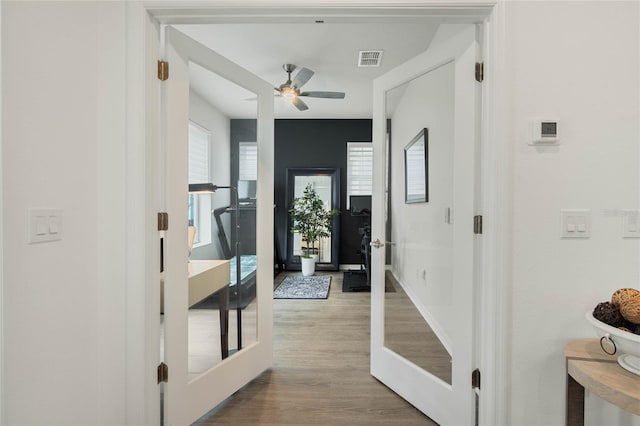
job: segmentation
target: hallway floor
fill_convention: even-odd
[[[342,273],[332,273],[331,289],[327,300],[274,300],[274,366],[225,401],[198,421],[197,425],[390,425],[436,425],[431,420],[379,382],[369,374],[369,345],[370,293],[342,293]],[[281,273],[275,280],[278,284],[286,275]]]

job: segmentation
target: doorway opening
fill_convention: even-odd
[[[169,17],[166,15],[162,17],[162,21],[165,22],[169,22],[174,18]],[[487,13],[486,10],[483,10],[481,15],[484,17],[485,17]],[[472,18],[472,20],[476,20],[481,18]],[[255,26],[259,26],[263,24],[254,24]],[[218,25],[223,26],[227,24],[221,24],[219,23]],[[379,20],[380,20],[379,16],[374,19]],[[220,19],[221,18],[216,18],[212,20]],[[320,24],[322,23],[317,23],[317,25],[322,25]],[[327,19],[323,24],[326,24]],[[352,19],[356,19],[357,21],[357,18],[350,18]],[[290,20],[290,18],[287,18],[287,20]],[[235,28],[236,30],[239,28]],[[184,21],[185,20],[181,21],[184,22]],[[323,119],[321,118],[320,118],[321,120]],[[249,102],[251,101],[246,101]],[[241,119],[243,118],[238,118]],[[295,119],[290,119],[293,120]]]

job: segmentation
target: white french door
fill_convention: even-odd
[[[164,385],[164,425],[187,425],[193,422],[272,365],[272,300],[273,242],[273,86],[171,27],[167,27],[165,33],[164,58],[169,64],[169,78],[162,83],[162,96],[164,131],[164,196],[166,210],[169,214],[169,227],[164,240],[164,361],[168,367],[168,381]],[[231,83],[236,86],[258,98],[257,115],[258,177],[257,182],[256,295],[250,307],[245,308],[242,323],[249,332],[242,332],[245,340],[241,345],[233,331],[238,321],[236,308],[230,309],[230,356],[224,357],[220,351],[217,359],[194,372],[193,365],[201,361],[191,353],[190,340],[198,331],[192,323],[194,311],[189,309],[188,224],[188,146],[190,65],[215,75],[215,84]],[[207,320],[215,322],[217,317],[203,310],[197,313]],[[213,336],[211,347],[216,348],[223,336]],[[207,336],[216,334],[217,327],[211,327],[203,340],[207,344]],[[236,186],[237,182],[212,182],[218,185]],[[218,129],[210,129],[216,135],[225,134]],[[221,196],[225,189],[221,189],[211,196]],[[236,303],[242,303],[241,297]]]
[[[474,68],[478,53],[475,25],[442,25],[428,50],[375,80],[374,85],[374,174],[372,238],[371,374],[439,424],[444,425],[474,425],[475,411],[471,377],[474,366],[474,211],[479,83],[474,80]],[[387,120],[390,120],[391,200],[392,235],[385,235],[385,179],[387,167]],[[400,285],[395,293],[385,292],[385,247],[391,245],[392,271]],[[393,327],[394,317],[416,313],[420,325]],[[396,343],[398,335],[403,333],[413,337],[406,352],[407,342]],[[423,350],[424,336],[430,336],[429,350]]]

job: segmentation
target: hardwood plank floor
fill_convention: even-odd
[[[274,300],[274,366],[233,395],[198,421],[199,425],[436,425],[431,420],[375,379],[369,373],[370,293],[342,293],[342,273],[332,273],[331,289],[327,300]],[[285,273],[276,277],[276,284],[285,278]]]
[[[397,281],[391,272],[387,271],[386,279],[388,285],[393,285],[396,291],[385,293],[385,346],[425,370],[448,383],[452,384],[452,358],[428,323],[418,310]]]

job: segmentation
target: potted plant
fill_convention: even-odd
[[[313,256],[316,251],[316,244],[320,238],[331,236],[332,222],[332,217],[339,212],[334,209],[327,209],[310,182],[306,187],[302,197],[295,198],[289,211],[292,224],[290,231],[292,233],[300,233],[302,241],[306,243],[306,247],[302,249],[301,263],[303,276],[314,275],[316,258]]]

